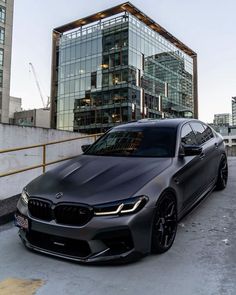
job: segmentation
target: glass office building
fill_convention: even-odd
[[[196,54],[181,42],[137,9],[130,2],[123,4],[55,29],[53,35],[52,83],[51,92],[51,105],[52,109],[51,124],[53,128],[90,133],[102,132],[116,125],[126,122],[143,118],[188,117],[198,117],[197,102],[197,71]]]
[[[13,19],[14,0],[0,0],[0,123],[9,123],[9,114],[10,92],[10,87],[11,65],[11,61],[12,41]]]
[[[235,126],[236,126],[236,97],[232,97],[232,103],[231,101],[232,105],[232,125]]]
[[[217,125],[218,126],[231,126],[232,124],[232,114],[228,113],[223,113],[219,114],[214,114],[214,119],[213,124]]]

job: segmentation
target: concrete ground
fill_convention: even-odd
[[[32,294],[36,291],[36,295],[49,294],[61,295],[68,294],[92,295],[97,294],[124,294],[197,295],[236,295],[236,289],[236,180],[236,158],[231,158],[229,162],[230,169],[228,187],[223,191],[213,193],[206,199],[192,212],[180,222],[175,243],[168,253],[161,255],[150,255],[135,263],[122,266],[85,266],[29,252],[22,245],[17,235],[17,229],[10,224],[0,227],[0,295],[12,294]]]

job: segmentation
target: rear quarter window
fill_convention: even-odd
[[[195,134],[197,142],[197,144],[201,145],[205,143],[210,140],[210,139],[214,137],[213,133],[210,127],[206,125],[199,122],[191,122],[190,124]]]
[[[197,143],[196,137],[194,132],[190,126],[189,124],[185,124],[182,128],[181,133],[181,142],[182,144],[191,145],[196,145]]]

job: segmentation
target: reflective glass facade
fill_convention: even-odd
[[[54,94],[55,108],[55,127],[59,129],[92,133],[102,132],[120,123],[145,118],[178,117],[192,117],[194,113],[193,58],[188,55],[130,13],[125,12],[86,26],[82,26],[72,32],[61,34],[56,47],[56,85]]]
[[[235,126],[236,126],[236,97],[232,97],[232,125]]]
[[[11,63],[11,57],[12,39],[13,17],[14,0],[8,0],[6,1],[0,0],[0,123],[9,123],[9,112],[10,90],[10,85]]]

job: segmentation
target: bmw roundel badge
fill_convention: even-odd
[[[56,199],[59,199],[63,197],[63,193],[61,192],[60,192],[55,195]]]

